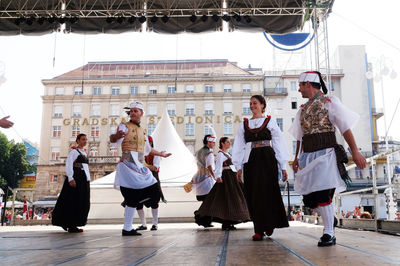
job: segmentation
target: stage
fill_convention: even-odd
[[[158,231],[144,231],[142,236],[121,237],[121,225],[87,225],[83,233],[71,234],[52,226],[13,226],[1,228],[0,255],[0,265],[56,265],[60,264],[71,265],[179,265],[359,265],[400,265],[400,237],[391,235],[367,231],[359,231],[336,228],[337,245],[332,247],[317,247],[317,242],[322,232],[321,226],[298,222],[290,222],[290,228],[276,230],[272,237],[260,242],[251,241],[252,229],[252,223],[238,225],[235,231],[221,231],[219,224],[215,224],[215,228],[203,229],[192,223],[160,223]]]

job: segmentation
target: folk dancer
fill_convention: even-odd
[[[255,242],[264,239],[264,233],[268,236],[272,235],[275,228],[281,228],[289,226],[279,186],[278,173],[280,167],[283,177],[283,181],[287,181],[287,174],[286,169],[289,156],[282,132],[274,119],[269,116],[264,116],[266,106],[266,102],[263,96],[259,95],[255,95],[250,98],[250,109],[252,113],[252,118],[247,120],[240,124],[234,142],[232,156],[233,162],[238,170],[236,178],[240,179],[243,171],[244,186],[249,212],[254,225],[254,234],[252,238]]]
[[[132,228],[133,217],[137,206],[141,203],[147,202],[152,207],[156,207],[160,199],[160,193],[157,181],[151,172],[150,169],[143,165],[144,161],[144,156],[149,154],[164,157],[168,157],[172,154],[163,151],[159,152],[151,148],[144,128],[140,126],[141,119],[144,113],[143,105],[139,102],[133,102],[125,109],[129,109],[128,113],[130,117],[130,121],[119,125],[116,133],[110,136],[110,142],[116,146],[121,144],[122,152],[121,161],[118,163],[116,173],[114,185],[117,189],[119,188],[126,204],[124,214],[124,225],[122,232],[122,236],[142,235]]]
[[[344,165],[347,161],[347,156],[343,147],[337,144],[335,134],[335,127],[339,130],[349,145],[354,162],[362,169],[366,166],[366,161],[358,149],[352,133],[351,128],[357,121],[359,116],[347,108],[335,96],[327,96],[327,89],[320,73],[315,71],[301,73],[299,80],[299,90],[303,98],[308,98],[308,102],[301,106],[289,131],[297,141],[296,155],[292,166],[295,173],[296,171],[295,191],[303,196],[304,205],[315,210],[323,218],[324,226],[323,235],[318,242],[318,246],[330,246],[336,244],[336,239],[334,233],[334,208],[331,200],[335,193],[340,193],[346,189],[346,182],[349,178]]]
[[[87,155],[84,149],[87,143],[87,138],[85,134],[79,134],[76,138],[77,147],[74,147],[69,153],[66,162],[66,177],[60,194],[52,214],[52,225],[61,226],[64,230],[73,233],[83,232],[83,229],[77,227],[86,225],[90,206],[90,174]]]
[[[231,156],[228,151],[231,146],[230,140],[226,136],[219,139],[219,146],[220,150],[217,155],[215,169],[215,174],[216,182],[199,209],[198,214],[202,216],[208,216],[212,217],[213,221],[218,222],[222,224],[222,230],[235,230],[236,228],[234,224],[250,221],[250,217],[244,193],[243,183],[241,179],[237,179],[236,174],[236,169],[232,162]]]

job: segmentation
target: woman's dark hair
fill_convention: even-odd
[[[222,144],[225,143],[228,138],[229,137],[221,137],[219,141],[219,148],[222,149]]]
[[[207,138],[213,136],[209,134],[205,135],[205,136],[203,140],[203,144],[206,145],[207,145],[208,141]]]
[[[265,98],[261,95],[254,95],[250,97],[253,98],[257,99],[260,103],[264,105],[263,110],[262,108],[262,112],[264,112],[266,107],[266,103]]]
[[[76,138],[76,142],[82,138],[84,136],[86,136],[86,134],[81,133],[79,134],[78,134]]]

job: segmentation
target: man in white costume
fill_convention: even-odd
[[[346,189],[346,183],[350,180],[344,165],[347,161],[346,153],[343,147],[337,144],[335,134],[336,127],[340,132],[349,146],[353,160],[359,168],[363,169],[366,165],[366,161],[357,148],[351,129],[358,120],[359,116],[347,108],[334,96],[327,96],[327,89],[320,73],[316,71],[309,71],[301,74],[299,78],[299,90],[303,98],[309,98],[308,102],[301,106],[289,131],[297,141],[296,155],[292,166],[296,174],[296,178],[294,187],[296,192],[303,195],[304,206],[314,209],[323,219],[324,225],[323,235],[318,242],[318,246],[330,246],[336,244],[336,239],[334,233],[334,210],[332,199],[334,193],[340,193]]]
[[[124,226],[122,232],[122,236],[142,235],[132,228],[132,224],[135,211],[138,204],[149,201],[157,205],[160,199],[160,194],[158,184],[150,169],[143,165],[145,156],[149,154],[166,158],[170,156],[170,153],[163,152],[159,152],[151,148],[144,128],[139,125],[144,112],[142,103],[138,102],[134,102],[130,104],[128,113],[131,121],[119,125],[116,133],[110,136],[110,142],[116,146],[121,145],[122,151],[121,161],[118,163],[116,173],[114,187],[119,188],[124,198],[125,207],[124,218]]]

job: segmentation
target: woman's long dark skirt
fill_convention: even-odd
[[[232,170],[224,169],[222,175],[222,183],[215,183],[212,189],[203,202],[198,211],[201,216],[211,216],[213,221],[221,223],[236,224],[249,221],[250,219],[249,213],[244,193],[243,185],[237,181],[236,174]],[[200,220],[196,219],[196,224],[203,225]]]
[[[254,232],[262,234],[264,232],[276,228],[281,228],[289,226],[280,190],[278,179],[278,166],[273,149],[269,146],[267,147],[253,148],[250,154],[248,162],[245,164],[243,169],[245,193],[251,218],[254,224]]]
[[[86,176],[83,170],[74,168],[74,179],[76,183],[76,187],[74,188],[69,185],[68,179],[66,176],[63,186],[62,190],[58,198],[56,205],[52,214],[52,224],[58,226],[69,228],[86,225],[89,211],[90,207],[90,183],[87,181]]]

